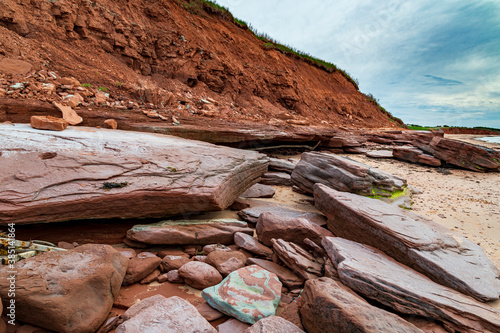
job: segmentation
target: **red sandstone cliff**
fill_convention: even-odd
[[[339,72],[330,73],[300,59],[285,55],[274,49],[265,49],[263,41],[257,39],[251,31],[235,24],[231,16],[220,14],[203,5],[201,1],[196,2],[201,8],[186,10],[184,1],[151,1],[67,0],[55,1],[37,0],[25,1],[3,0],[0,4],[0,58],[22,59],[32,64],[34,69],[54,70],[63,76],[73,76],[83,84],[106,88],[114,99],[142,98],[149,102],[157,102],[167,92],[173,92],[173,96],[164,106],[179,115],[198,113],[198,117],[207,117],[232,121],[247,121],[280,125],[315,125],[359,127],[396,127],[387,114],[371,103]],[[212,98],[217,101],[215,106],[203,107],[204,112],[197,112],[203,105],[201,98]],[[35,90],[28,98],[39,98]],[[14,94],[8,97],[26,97]],[[11,83],[4,79],[4,86]]]

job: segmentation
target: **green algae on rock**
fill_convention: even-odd
[[[412,192],[408,187],[406,179],[390,174],[378,169],[357,161],[344,157],[333,154],[313,152],[303,154],[301,159],[294,169],[291,177],[293,184],[308,193],[313,193],[314,184],[320,183],[339,191],[348,192],[377,199],[400,206],[402,208],[411,208],[411,196]]]

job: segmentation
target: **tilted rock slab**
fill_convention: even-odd
[[[314,224],[322,226],[327,224],[327,220],[325,216],[319,213],[302,211],[294,210],[286,206],[274,204],[264,204],[266,205],[257,206],[244,209],[238,212],[238,216],[242,218],[242,219],[251,223],[257,223],[258,219],[262,213],[269,212],[280,215],[283,218],[293,219],[294,218],[304,218]]]
[[[257,238],[255,238],[247,234],[243,233],[234,233],[234,241],[236,245],[259,256],[261,256],[270,259],[272,258],[273,253],[272,249],[258,242]]]
[[[277,275],[282,284],[291,289],[293,289],[302,286],[304,282],[304,280],[289,269],[276,263],[272,261],[255,258],[247,258],[247,264],[253,265],[257,265],[268,271],[273,273]]]
[[[268,185],[272,185],[291,186],[292,184],[291,178],[290,174],[283,172],[276,172],[270,171],[272,172],[268,172],[264,173],[259,181],[260,184]]]
[[[77,219],[104,218],[128,218],[163,217],[190,211],[207,211],[222,210],[228,206],[266,171],[268,162],[266,156],[253,152],[240,150],[163,135],[79,127],[69,128],[61,132],[34,130],[29,125],[19,124],[12,126],[0,124],[0,163],[2,167],[0,178],[0,225],[12,222],[18,223],[49,222]]]
[[[253,235],[253,229],[249,228],[247,223],[234,219],[213,219],[211,220],[168,220],[146,225],[136,225],[127,232],[127,238],[136,241],[142,242],[148,244],[177,245],[203,245],[216,243],[228,245],[234,243],[234,233],[241,232],[249,235]]]
[[[366,297],[373,299],[402,313],[420,315],[442,321],[459,332],[500,332],[500,312],[492,307],[481,303],[452,289],[438,284],[421,274],[396,261],[377,249],[345,239],[328,237],[323,240],[323,246],[337,269],[341,282],[356,292]]]
[[[69,333],[77,332],[84,333],[92,333],[97,331],[107,318],[115,297],[117,296],[127,269],[128,259],[108,245],[89,244],[67,251],[48,252],[17,262],[13,270],[4,265],[0,270],[0,297],[5,300],[11,299],[8,297],[10,280],[6,279],[12,275],[9,271],[16,271],[15,283],[16,287],[15,293],[16,319],[26,323],[45,328],[51,331]]]
[[[428,145],[424,144],[419,144],[419,148],[431,154],[435,157],[448,163],[456,166],[474,171],[487,172],[500,172],[500,154],[498,151],[488,148],[456,140],[439,137],[434,137]]]
[[[427,165],[437,167],[441,166],[441,161],[433,156],[426,154],[421,150],[415,147],[411,148],[407,147],[397,147],[393,149],[393,156],[398,159],[414,163],[418,163]]]
[[[277,308],[281,297],[281,291],[282,285],[276,275],[256,265],[251,265],[237,270],[229,274],[220,284],[207,288],[202,291],[202,297],[214,308],[245,323],[252,324],[256,323],[258,320],[275,314]]]
[[[328,228],[337,236],[375,247],[399,261],[428,276],[437,282],[448,286],[482,301],[497,300],[500,296],[500,271],[486,255],[481,247],[459,235],[426,218],[375,199],[366,198],[349,193],[336,191],[318,183],[315,188],[315,206],[328,217]]]
[[[271,157],[270,160],[269,169],[272,170],[284,172],[291,174],[292,173],[294,168],[295,168],[296,163],[292,162],[289,160],[280,159]]]
[[[124,315],[124,322],[116,328],[116,333],[217,333],[217,331],[198,311],[194,306],[187,301],[179,297],[175,296],[167,298],[161,295],[156,295],[145,299],[129,308]]]
[[[308,252],[298,245],[292,242],[287,242],[281,239],[272,239],[273,248],[278,257],[283,261],[285,265],[305,280],[319,278],[322,274],[323,262],[321,262]]]
[[[304,245],[304,239],[308,238],[317,244],[321,244],[322,237],[333,236],[333,234],[328,230],[309,221],[308,219],[299,217],[295,218],[282,217],[281,215],[269,212],[266,212],[261,214],[257,221],[256,232],[258,238],[265,246],[272,246],[272,238],[279,238],[288,241],[292,241],[300,245]]]
[[[366,196],[371,196],[375,195],[385,197],[391,197],[395,191],[401,192],[405,191],[407,184],[406,180],[359,162],[343,157],[331,154],[315,152],[303,153],[300,161],[296,166],[291,176],[293,184],[308,193],[313,193],[314,184],[319,183],[323,184],[340,191],[350,192]]]
[[[318,279],[308,280],[299,299],[299,305],[302,323],[309,333],[363,332],[368,333],[390,332],[411,333],[424,333],[413,325],[394,314],[373,306],[350,289],[338,282],[329,278],[324,277]]]

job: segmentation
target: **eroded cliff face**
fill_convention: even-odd
[[[252,32],[235,24],[232,19],[204,7],[187,10],[185,1],[105,0],[0,0],[0,58],[16,58],[30,62],[36,70],[53,70],[64,76],[73,76],[83,83],[104,87],[116,98],[138,98],[161,106],[156,97],[165,92],[173,92],[174,100],[163,106],[183,115],[189,115],[234,121],[247,121],[277,125],[304,125],[362,127],[396,127],[396,123],[362,94],[339,72],[330,73],[300,59],[288,56],[274,49],[266,49],[263,42],[255,37]],[[217,101],[208,107],[200,101],[207,98]],[[200,108],[205,112],[196,112]]]

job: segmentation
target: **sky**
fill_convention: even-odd
[[[384,1],[360,0],[216,0],[217,3],[228,8],[234,16],[245,21],[260,32],[264,32],[280,43],[289,45],[316,57],[333,63],[359,81],[360,91],[374,95],[382,106],[407,124],[464,126],[468,127],[481,126],[500,128],[500,0],[413,0],[390,0]]]

